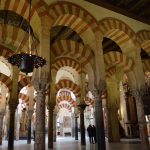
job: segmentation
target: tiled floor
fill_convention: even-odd
[[[85,146],[81,146],[80,144],[80,140],[76,141],[75,142],[74,138],[68,137],[64,138],[57,138],[57,141],[54,145],[54,150],[95,150],[97,149],[95,144],[89,144],[88,139],[87,141],[87,145]],[[107,143],[106,141],[106,144],[107,150],[144,150],[144,146],[143,148],[140,143],[134,142],[137,144],[132,144],[126,141],[125,142],[115,143]],[[34,150],[34,142],[32,141],[31,145],[26,144],[26,140],[21,140],[19,141],[15,141],[14,150]],[[3,145],[1,147],[0,145],[0,150],[7,150],[7,141],[3,141]],[[46,143],[46,150],[48,150],[47,145]]]

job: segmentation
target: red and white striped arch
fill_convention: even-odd
[[[0,61],[6,65],[9,69],[10,71],[10,78],[12,78],[12,66],[9,62],[8,64],[7,58],[13,54],[13,51],[1,45],[0,46]]]
[[[5,43],[7,45],[12,45],[13,47],[17,47],[17,49],[22,51],[27,52],[29,43],[29,34],[20,28],[10,25],[5,24],[5,25],[0,24],[0,42]],[[33,41],[31,41],[32,43],[30,44],[33,44]]]
[[[12,50],[5,47],[1,45],[0,46],[0,56],[4,56],[2,57],[7,58],[10,56],[14,53]]]
[[[54,24],[56,25],[61,23],[62,25],[65,24],[74,28],[76,28],[76,31],[85,32],[90,28],[94,31],[92,32],[97,32],[99,28],[98,29],[98,24],[95,18],[87,11],[81,7],[75,4],[68,2],[62,1],[50,5],[49,8],[49,13],[52,19],[56,21]]]
[[[85,102],[87,105],[92,105],[93,107],[94,103],[94,100],[88,97],[86,97]]]
[[[20,78],[19,81],[19,87],[22,88],[28,85],[29,84],[31,84],[31,78],[33,77],[29,76],[21,75],[18,77]]]
[[[63,98],[65,97],[62,96],[57,97],[57,101],[56,99],[57,104],[62,103],[60,102],[66,101],[72,106],[76,105],[76,102],[70,97]]]
[[[112,67],[117,65],[117,66],[122,68],[124,72],[128,72],[132,70],[134,66],[134,62],[126,56],[119,52],[109,52],[105,54],[104,55],[104,61],[106,65],[107,66],[109,66],[106,68]]]
[[[123,22],[115,18],[113,18],[107,17],[109,18],[105,18],[99,21],[99,27],[102,34],[104,36],[111,39],[118,44],[123,51],[127,49],[128,49],[129,45],[130,47],[132,42],[133,45],[137,45],[137,42],[136,35],[132,29],[127,25]]]
[[[29,99],[28,95],[21,93],[19,93],[19,97],[18,95],[19,99],[20,99],[25,103],[26,103],[27,106],[29,106]],[[33,107],[35,103],[35,99],[33,99],[34,100]]]
[[[29,20],[29,8],[30,6],[29,1],[25,0],[2,0],[1,2],[0,9],[3,10],[9,10],[14,12],[23,17],[24,19]],[[32,6],[31,11],[31,20],[32,18],[31,24],[34,28],[33,27],[34,33],[35,31],[38,35],[39,30],[38,32],[38,28],[40,25],[40,20],[38,14],[39,12],[36,11],[36,6],[34,9]],[[38,4],[37,0],[35,1],[37,2],[33,5],[38,5]]]
[[[7,76],[1,73],[0,74],[0,81],[4,84],[5,84],[9,91],[13,90],[12,89],[12,80]]]
[[[54,63],[53,63],[51,68],[53,72],[54,70],[56,72],[62,67],[68,66],[71,67],[76,70],[80,75],[81,72],[81,68],[79,62],[78,62],[75,60],[71,58],[65,57],[61,57],[56,59],[55,59]]]
[[[19,94],[19,98],[25,102],[26,103],[28,103],[29,99],[29,98],[26,94],[20,93]]]
[[[71,105],[70,105],[66,103],[61,103],[57,105],[59,109],[64,108],[68,110],[70,113],[72,110],[72,109]]]
[[[150,56],[150,30],[142,30],[138,32],[137,33],[137,39],[141,46],[141,48],[143,48]]]
[[[81,64],[85,65],[91,61],[94,56],[94,54],[92,50],[77,42],[69,40],[60,40],[62,41],[58,41],[54,44],[53,44],[51,48],[52,52],[52,56],[54,56],[54,58],[55,58],[59,56],[65,56],[72,57],[77,60],[80,60]]]
[[[64,80],[60,80],[56,85],[56,90],[59,91],[61,89],[68,89],[74,93],[77,99],[78,96],[79,98],[81,94],[80,93],[80,87],[76,84],[69,80],[63,79]]]

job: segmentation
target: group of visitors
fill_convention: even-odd
[[[96,144],[96,127],[93,125],[94,126],[90,125],[89,125],[87,129],[88,134],[90,143],[94,144],[95,142]]]

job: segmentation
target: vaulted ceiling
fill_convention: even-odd
[[[92,3],[106,8],[122,14],[132,18],[148,24],[150,24],[150,18],[149,20],[150,12],[150,0],[85,0],[88,1]]]

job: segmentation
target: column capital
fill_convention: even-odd
[[[49,76],[48,72],[41,72],[39,77],[37,74],[37,76],[35,75],[32,81],[32,83],[37,92],[46,92],[47,88],[49,87],[49,83],[48,80]]]
[[[79,109],[84,111],[86,107],[87,106],[89,106],[84,103],[80,103],[77,105]]]
[[[55,105],[53,104],[48,104],[47,107],[49,111],[54,111],[55,107]]]
[[[142,86],[139,88],[134,88],[130,89],[130,93],[136,98],[146,95],[148,95],[150,91],[149,91],[147,87],[143,85],[144,86]]]
[[[100,94],[99,90],[95,89],[91,91],[93,96],[94,96],[95,101],[96,100],[99,100],[100,96]]]
[[[105,91],[106,93],[106,81],[104,80],[100,80],[98,84],[95,86],[96,88],[92,90],[91,91],[93,95],[96,99],[100,97],[100,95],[102,95]]]

